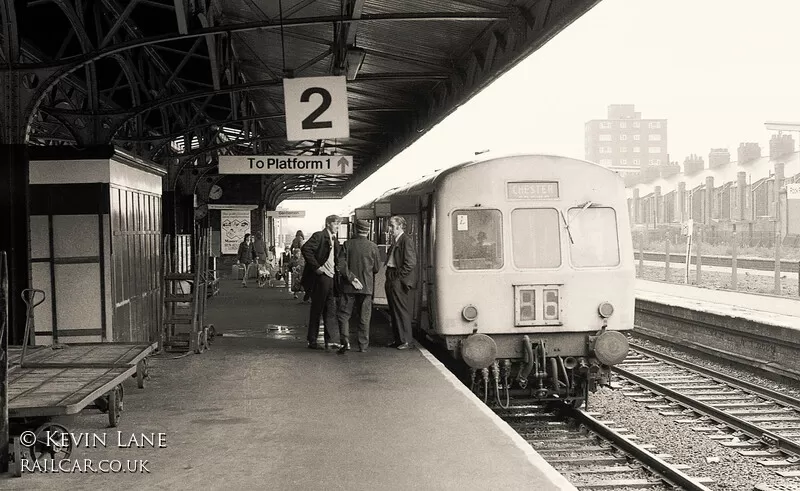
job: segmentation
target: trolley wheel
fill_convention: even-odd
[[[108,418],[110,427],[117,427],[123,410],[123,400],[124,394],[121,385],[117,385],[108,395]]]
[[[207,325],[203,330],[202,342],[204,351],[210,350],[210,342],[209,329]]]
[[[210,346],[216,336],[216,332],[215,328],[213,324],[209,324],[208,327],[208,345]]]
[[[62,425],[55,423],[45,423],[35,430],[36,437],[36,441],[33,446],[28,447],[30,457],[34,462],[43,459],[57,461],[68,459],[73,451],[73,442],[69,430]]]
[[[23,455],[22,446],[18,438],[11,438],[9,453],[8,472],[14,477],[22,477],[22,465]]]
[[[201,354],[205,351],[204,338],[204,330],[201,330],[197,332],[195,345],[195,353],[197,354]]]
[[[147,358],[143,358],[142,360],[137,363],[137,368],[135,376],[136,376],[138,388],[143,389],[145,386],[145,379],[149,377],[148,370],[148,365]]]

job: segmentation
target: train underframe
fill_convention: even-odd
[[[621,332],[600,330],[593,332],[552,333],[514,335],[498,335],[474,334],[467,336],[445,336],[444,341],[453,358],[463,361],[466,366],[465,381],[475,394],[488,403],[496,403],[502,407],[508,406],[511,397],[531,398],[541,402],[557,402],[579,407],[587,401],[589,392],[593,393],[601,386],[610,385],[611,366],[623,361],[628,349],[627,339]]]

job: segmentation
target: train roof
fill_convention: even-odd
[[[370,207],[375,203],[386,199],[395,195],[402,195],[407,194],[425,189],[430,189],[447,176],[453,173],[470,166],[508,158],[519,157],[550,157],[581,162],[605,170],[621,179],[617,173],[596,163],[581,159],[552,154],[510,153],[508,154],[481,154],[481,158],[478,158],[437,171],[405,185],[390,189],[378,197],[364,204],[358,208]]]

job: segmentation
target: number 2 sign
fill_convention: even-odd
[[[284,95],[287,135],[288,141],[296,141],[322,139],[343,138],[349,137],[349,123],[346,84],[346,76],[327,76],[284,79]]]

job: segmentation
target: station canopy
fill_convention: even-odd
[[[596,4],[597,0],[133,0],[34,0],[24,4],[6,2],[6,33],[17,30],[20,46],[4,46],[4,62],[18,49],[19,66],[30,70],[21,81],[35,95],[28,118],[27,137],[31,145],[113,145],[168,167],[171,179],[188,170],[228,188],[238,188],[239,199],[273,207],[286,198],[337,198],[344,195],[443,118]],[[350,137],[291,141],[286,136],[283,78],[345,76]],[[352,175],[218,175],[217,163],[220,155],[352,155]],[[542,77],[557,77],[558,73],[541,73]],[[520,98],[537,97],[525,92]]]

